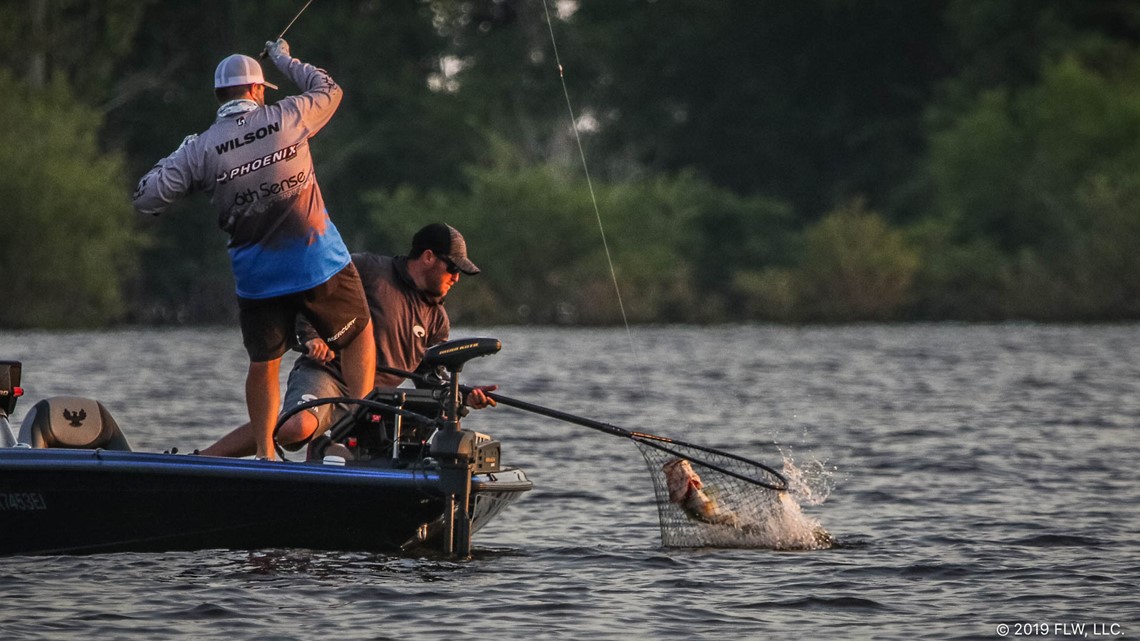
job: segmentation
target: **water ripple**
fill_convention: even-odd
[[[229,641],[500,638],[609,640],[763,638],[988,639],[1001,621],[1120,622],[1128,639],[1140,629],[1134,586],[1140,576],[1140,467],[1140,326],[949,325],[818,327],[735,326],[634,328],[645,370],[624,357],[631,337],[612,329],[478,328],[504,341],[501,354],[470,364],[467,380],[499,383],[506,394],[614,424],[729,449],[767,462],[794,450],[796,461],[825,461],[835,481],[822,503],[802,508],[837,537],[828,551],[663,548],[652,486],[639,453],[628,441],[505,407],[471,414],[464,424],[501,440],[505,461],[524,464],[537,488],[478,535],[472,560],[459,562],[438,557],[284,550],[9,558],[0,560],[0,638],[30,641],[225,639]],[[30,399],[68,393],[102,399],[139,450],[200,448],[243,420],[245,357],[236,328],[157,330],[129,328],[110,332],[0,332],[0,358],[24,360],[24,386]]]

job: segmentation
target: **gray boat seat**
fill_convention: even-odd
[[[80,397],[58,396],[41,400],[33,406],[23,420],[18,439],[19,443],[29,445],[34,448],[97,449],[131,451],[130,445],[106,407],[99,401]]]

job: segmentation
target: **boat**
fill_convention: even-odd
[[[22,391],[20,362],[0,360],[0,555],[30,555],[230,549],[306,548],[324,550],[380,552],[427,551],[463,558],[471,555],[472,535],[533,487],[523,470],[501,464],[501,444],[489,436],[461,428],[459,373],[468,360],[500,351],[497,339],[475,338],[445,342],[428,350],[424,363],[447,371],[451,378],[433,387],[377,389],[365,399],[332,398],[311,400],[283,414],[280,423],[293,413],[321,403],[352,403],[352,411],[326,433],[307,444],[304,460],[281,461],[212,457],[191,453],[133,451],[125,433],[99,400],[58,396],[38,401],[26,414],[17,434],[8,420]]]

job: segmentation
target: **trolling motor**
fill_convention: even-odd
[[[15,407],[19,397],[23,395],[23,390],[20,386],[20,381],[22,364],[18,361],[0,361],[0,447],[12,447],[16,445],[16,440],[11,430],[8,419]]]
[[[472,338],[447,342],[428,348],[422,362],[429,367],[442,367],[450,373],[448,404],[444,411],[443,425],[432,439],[431,456],[439,462],[441,486],[447,495],[444,516],[444,553],[465,558],[470,556],[472,534],[470,512],[471,477],[481,458],[486,458],[491,443],[480,443],[477,433],[460,428],[460,409],[462,394],[459,383],[459,374],[467,360],[496,353],[501,349],[501,341],[490,338]],[[492,455],[496,465],[498,457],[496,452]]]

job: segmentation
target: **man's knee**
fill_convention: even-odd
[[[280,444],[287,445],[299,443],[311,438],[318,426],[317,416],[308,411],[302,411],[288,418],[278,431],[276,439]]]
[[[252,376],[263,376],[278,372],[281,359],[277,358],[275,359],[260,361],[251,361],[249,367],[249,374]]]

